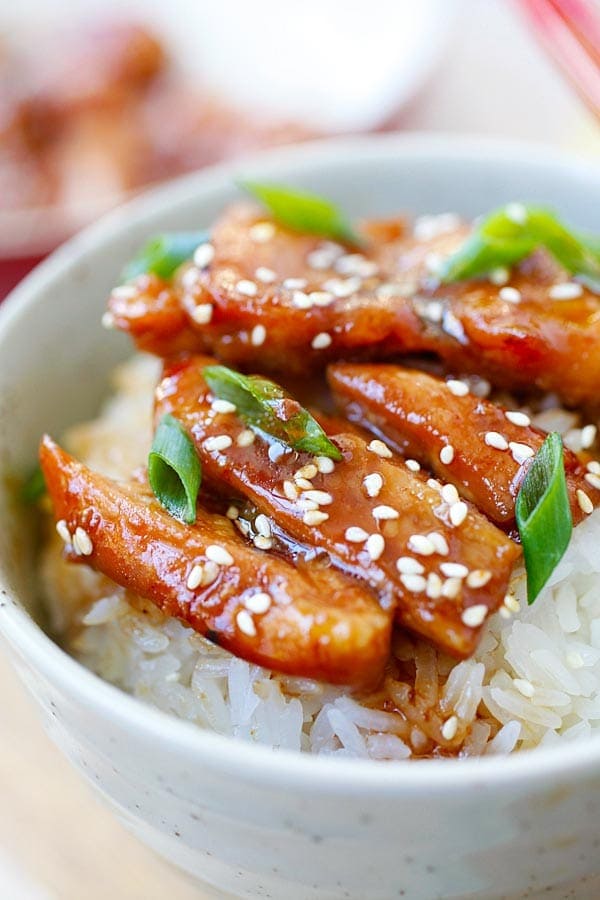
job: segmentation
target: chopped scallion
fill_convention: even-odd
[[[201,481],[201,464],[192,441],[183,427],[173,416],[166,414],[161,420],[156,431],[148,460],[148,477],[152,490],[163,507],[174,517],[188,524],[194,523],[196,518],[196,503]]]
[[[46,492],[46,483],[40,466],[37,466],[22,486],[21,493],[21,497],[24,502],[31,504],[36,503]]]
[[[159,235],[147,242],[125,268],[122,276],[124,280],[130,280],[144,273],[154,274],[166,280],[172,277],[174,273],[183,263],[192,258],[197,247],[208,240],[207,232],[174,232]]]

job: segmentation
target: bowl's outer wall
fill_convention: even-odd
[[[170,719],[164,718],[164,732],[150,742],[140,714],[115,714],[132,702],[113,691],[115,715],[106,699],[107,688],[67,659],[42,635],[37,635],[21,609],[36,610],[28,514],[15,514],[10,475],[25,472],[34,461],[36,441],[45,429],[58,436],[66,425],[94,414],[106,389],[108,372],[130,349],[125,339],[103,332],[99,324],[108,291],[124,263],[147,237],[160,230],[206,227],[234,193],[230,170],[218,170],[183,180],[137,201],[63,248],[20,286],[0,314],[0,509],[0,623],[10,641],[20,674],[42,706],[50,732],[76,766],[109,799],[129,826],[164,855],[196,876],[235,896],[293,900],[355,898],[499,897],[558,883],[599,871],[600,765],[561,770],[559,778],[540,779],[535,756],[530,756],[532,780],[495,780],[487,767],[460,793],[452,789],[452,763],[443,784],[436,777],[428,789],[420,776],[416,782],[374,779],[373,789],[337,778],[293,779],[286,785],[274,760],[272,777],[244,763],[244,745],[223,756],[193,753],[194,742],[173,740]],[[511,199],[551,204],[578,227],[600,231],[600,174],[536,151],[472,142],[388,138],[279,152],[237,169],[237,174],[297,183],[332,197],[354,215],[457,210],[470,217]]]

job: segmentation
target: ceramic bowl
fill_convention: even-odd
[[[512,199],[549,203],[580,228],[598,229],[600,170],[543,149],[479,140],[415,135],[328,142],[279,151],[232,167],[214,169],[161,188],[112,214],[55,253],[21,284],[0,311],[0,624],[20,675],[37,700],[50,733],[76,767],[141,839],[197,879],[235,897],[287,900],[319,900],[528,896],[547,887],[551,896],[562,896],[560,885],[600,872],[600,737],[514,756],[479,760],[376,763],[276,752],[212,734],[146,706],[100,680],[71,659],[43,632],[36,588],[31,512],[17,509],[11,489],[12,476],[31,466],[40,434],[46,429],[59,436],[64,426],[94,413],[106,389],[109,369],[132,351],[124,338],[101,330],[100,319],[108,290],[137,246],[158,230],[206,227],[235,194],[234,175],[296,183],[334,198],[352,214],[459,211],[469,217]]]

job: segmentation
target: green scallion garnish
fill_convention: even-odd
[[[556,431],[548,435],[539,451],[533,459],[521,486],[516,501],[516,520],[522,543],[527,574],[528,603],[532,605],[567,549],[573,527],[565,474],[562,438]]]
[[[148,477],[152,490],[163,507],[174,517],[188,524],[194,523],[196,518],[196,503],[201,481],[201,464],[192,441],[183,427],[173,416],[166,414],[161,420],[156,431],[148,460]]]
[[[21,490],[21,497],[24,502],[30,504],[36,503],[46,492],[46,483],[40,466],[37,466],[24,483]]]
[[[338,461],[342,459],[341,452],[329,439],[312,415],[279,386],[270,380],[257,376],[246,376],[224,366],[209,366],[204,369],[203,375],[212,392],[219,398],[227,400],[235,405],[237,413],[250,428],[272,437],[295,450],[328,457]]]
[[[208,241],[209,237],[207,233],[203,232],[176,232],[159,235],[147,242],[125,268],[122,274],[123,280],[130,280],[142,274],[154,274],[166,280],[171,278],[176,270],[185,262],[193,257],[194,252],[198,246]]]
[[[339,208],[325,198],[313,193],[281,185],[244,180],[239,182],[240,186],[263,204],[278,223],[293,230],[352,245],[361,245],[361,239]]]
[[[492,212],[480,223],[457,251],[444,261],[440,268],[439,274],[442,281],[448,283],[487,275],[495,269],[503,267],[511,267],[525,258],[538,248],[544,247],[568,273],[578,278],[592,290],[600,293],[600,247],[597,238],[577,233],[560,222],[554,213],[544,208],[520,204],[510,204]]]

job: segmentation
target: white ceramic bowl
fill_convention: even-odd
[[[5,478],[0,477],[0,623],[22,677],[38,701],[51,734],[82,774],[104,795],[124,822],[150,846],[198,879],[237,897],[272,897],[276,900],[494,897],[517,896],[599,872],[600,738],[506,758],[456,762],[375,763],[277,753],[203,731],[147,707],[96,678],[61,651],[38,626],[30,512],[17,511]],[[525,147],[474,139],[404,136],[329,142],[280,151],[232,168],[213,169],[163,188],[114,213],[58,251],[16,290],[0,311],[0,476],[23,470],[33,461],[38,436],[46,429],[57,435],[68,424],[94,412],[105,390],[108,370],[130,351],[126,340],[102,331],[99,322],[105,298],[122,265],[145,238],[162,229],[208,226],[233,193],[232,174],[297,183],[333,197],[353,214],[457,210],[471,216],[512,198],[550,203],[578,226],[598,229],[600,172],[577,161],[552,155],[542,147]]]

